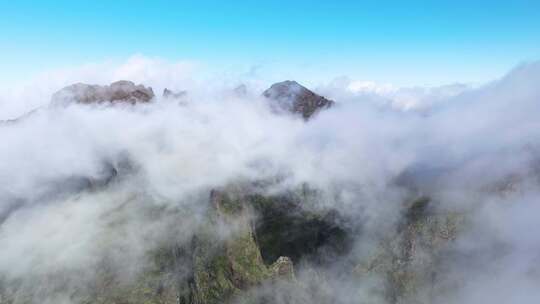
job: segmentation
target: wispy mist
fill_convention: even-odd
[[[35,86],[30,86],[0,103],[1,118],[12,119],[35,108],[39,109],[17,120],[0,123],[0,245],[0,280],[24,286],[34,294],[19,295],[20,302],[61,303],[77,302],[77,293],[85,293],[102,269],[112,269],[121,284],[127,284],[149,264],[147,253],[168,242],[187,243],[204,222],[209,190],[221,187],[272,180],[265,194],[275,194],[307,185],[321,192],[321,197],[302,207],[317,212],[336,211],[354,233],[352,250],[326,267],[326,290],[309,271],[318,271],[317,266],[298,264],[296,277],[307,286],[320,286],[321,303],[329,299],[340,304],[388,300],[377,292],[384,289],[376,278],[363,279],[341,273],[343,265],[361,264],[379,244],[380,238],[395,232],[411,199],[428,195],[436,204],[436,209],[467,215],[456,239],[445,250],[447,259],[438,264],[442,273],[440,293],[433,297],[440,303],[536,303],[540,296],[536,287],[540,281],[540,238],[536,236],[539,212],[540,152],[540,63],[522,64],[495,82],[479,86],[454,85],[437,88],[389,88],[377,90],[349,81],[335,81],[319,87],[319,93],[336,100],[336,106],[319,113],[307,122],[295,116],[274,113],[260,93],[260,81],[254,81],[242,95],[224,82],[196,81],[190,76],[191,65],[136,57],[119,67],[90,66],[52,76]],[[158,96],[149,104],[50,105],[50,95],[64,85],[81,81],[101,84],[124,78],[155,87]],[[280,284],[253,289],[258,294],[281,292],[284,298],[304,301],[309,294]],[[183,100],[162,98],[160,92],[164,87],[189,91]]]

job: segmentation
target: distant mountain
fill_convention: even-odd
[[[66,87],[53,94],[51,101],[53,105],[74,103],[87,104],[108,102],[115,103],[146,103],[151,101],[155,96],[151,87],[146,87],[142,84],[136,85],[130,81],[122,80],[106,85],[93,85],[81,83],[77,83]],[[271,106],[273,110],[280,112],[288,112],[300,115],[306,120],[310,119],[314,115],[321,110],[329,108],[334,105],[335,102],[317,94],[306,88],[295,81],[288,80],[274,84],[269,88],[263,92],[263,96],[272,101]],[[188,91],[183,91],[175,92],[165,88],[162,96],[165,98],[171,98],[175,99],[185,97]],[[240,96],[245,95],[247,90],[245,85],[236,88],[234,92]]]
[[[296,82],[297,81],[285,81],[273,84],[270,88],[263,92],[263,96],[272,100],[277,101],[277,104],[273,105],[274,109],[284,111],[291,112],[295,114],[301,114],[304,119],[307,120],[320,110],[329,108],[334,105],[335,102],[313,92]]]
[[[176,92],[171,90],[167,88],[165,88],[162,95],[163,97],[169,99],[167,98],[176,99],[181,98],[186,96],[187,95],[187,91],[184,91],[186,90]]]
[[[146,87],[142,85],[135,85],[132,81],[121,80],[105,86],[79,83],[68,86],[53,94],[52,99],[52,104],[64,104],[73,102],[87,104],[91,103],[112,102],[142,103],[148,102],[154,97],[154,93],[151,87]]]

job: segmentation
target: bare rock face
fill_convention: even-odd
[[[278,110],[290,112],[294,114],[300,114],[306,120],[307,120],[320,110],[330,108],[335,102],[324,97],[316,94],[298,83],[294,81],[285,81],[273,84],[270,88],[263,92],[263,96],[269,99],[276,101],[277,103],[272,105],[276,111]]]
[[[82,83],[74,84],[64,88],[57,92],[52,97],[52,104],[68,104],[72,102],[86,104],[108,102],[115,103],[120,102],[133,104],[150,102],[154,95],[152,88],[141,85],[136,85],[130,81],[121,80],[105,86],[97,85],[90,85]]]
[[[282,277],[288,279],[294,280],[295,279],[294,270],[293,264],[290,258],[281,256],[282,257],[279,257],[275,263],[271,265],[271,270],[272,272],[275,277]]]
[[[204,228],[194,237],[190,251],[192,252],[190,265],[192,265],[191,277],[183,285],[187,286],[179,297],[179,302],[196,304],[209,303],[231,303],[249,289],[275,279],[294,279],[293,264],[289,258],[283,256],[270,266],[264,263],[255,235],[249,214],[249,206],[248,201],[241,197],[237,197],[233,192],[214,190],[210,196],[212,223]],[[225,240],[216,239],[217,232],[212,230],[219,227],[218,222],[227,223],[235,227],[234,232]]]

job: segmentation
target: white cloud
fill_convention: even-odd
[[[28,280],[30,273],[44,273],[63,268],[93,267],[99,257],[123,251],[134,253],[125,262],[127,268],[155,243],[145,241],[170,237],[165,226],[146,217],[146,206],[160,205],[177,211],[200,207],[209,189],[241,180],[251,180],[280,175],[284,177],[282,187],[296,186],[306,182],[330,194],[321,203],[357,220],[364,232],[390,226],[400,211],[404,189],[396,186],[396,178],[407,172],[414,181],[422,183],[422,190],[439,198],[448,208],[475,209],[473,223],[490,229],[471,230],[466,236],[484,246],[479,249],[488,262],[497,262],[487,254],[495,241],[508,243],[513,251],[503,260],[512,271],[495,272],[509,283],[516,282],[516,290],[529,290],[539,279],[527,273],[536,259],[537,240],[523,224],[534,225],[536,215],[511,204],[523,204],[534,210],[534,202],[538,196],[537,170],[534,166],[540,147],[539,99],[540,64],[535,63],[519,67],[497,82],[473,89],[459,85],[433,88],[403,88],[342,79],[320,87],[320,92],[337,100],[337,106],[320,114],[306,124],[302,120],[272,114],[257,93],[242,97],[223,93],[225,89],[213,82],[193,82],[194,67],[189,63],[169,63],[136,55],[120,65],[106,63],[47,73],[33,81],[14,99],[3,99],[1,115],[14,115],[50,102],[47,94],[67,84],[80,81],[103,84],[122,78],[158,87],[190,88],[191,102],[183,106],[158,100],[148,105],[110,105],[54,107],[45,108],[18,122],[0,125],[0,137],[5,145],[0,150],[0,212],[4,220],[0,234],[0,272],[14,279]],[[107,162],[117,167],[124,159],[133,165],[133,171],[114,187],[94,192],[80,192],[77,183],[100,180]],[[515,175],[520,177],[523,194],[498,199],[511,208],[489,209],[497,195],[485,194],[486,188]],[[464,288],[459,295],[464,303],[471,303],[499,283],[491,281],[482,269],[478,269],[474,294]],[[189,238],[197,224],[197,219],[180,217],[178,236]],[[112,223],[118,225],[118,234],[103,233]],[[504,222],[500,230],[493,229],[494,216]],[[522,299],[507,289],[506,299]],[[432,109],[427,116],[411,110]],[[50,260],[52,269],[35,261]],[[459,260],[455,268],[463,276],[462,265]],[[112,219],[107,216],[112,210],[116,212]],[[358,244],[366,240],[359,235]]]
[[[163,89],[183,90],[187,88],[192,88],[195,84],[194,76],[198,70],[198,63],[191,61],[180,61],[172,62],[157,58],[153,58],[140,55],[134,55],[122,62],[111,61],[98,63],[91,63],[78,66],[47,71],[29,77],[24,83],[20,83],[8,88],[0,87],[0,120],[15,118],[36,108],[48,105],[52,94],[62,88],[71,84],[80,82],[84,83],[105,85],[120,80],[129,80],[147,85],[152,86],[156,95],[160,95]]]

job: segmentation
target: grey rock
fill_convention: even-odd
[[[282,256],[278,258],[278,259],[275,263],[270,266],[271,270],[274,276],[277,277],[289,279],[295,279],[293,263],[290,258]]]
[[[176,99],[184,97],[187,95],[187,91],[184,91],[186,90],[176,92],[165,88],[162,95],[165,99],[166,98]]]
[[[134,103],[146,103],[151,101],[154,96],[152,88],[141,85],[136,85],[132,82],[123,80],[115,82],[110,85],[100,86],[102,85],[92,85],[81,83],[74,84],[66,87],[52,95],[52,104],[58,104],[63,105],[75,102],[76,103],[87,104],[107,102],[116,103],[118,102],[136,104]]]
[[[281,111],[290,112],[294,114],[300,114],[306,121],[320,110],[329,108],[334,105],[335,102],[324,97],[316,94],[295,81],[285,81],[273,84],[270,88],[263,92],[263,96],[269,99],[278,102],[271,105],[274,110]]]

